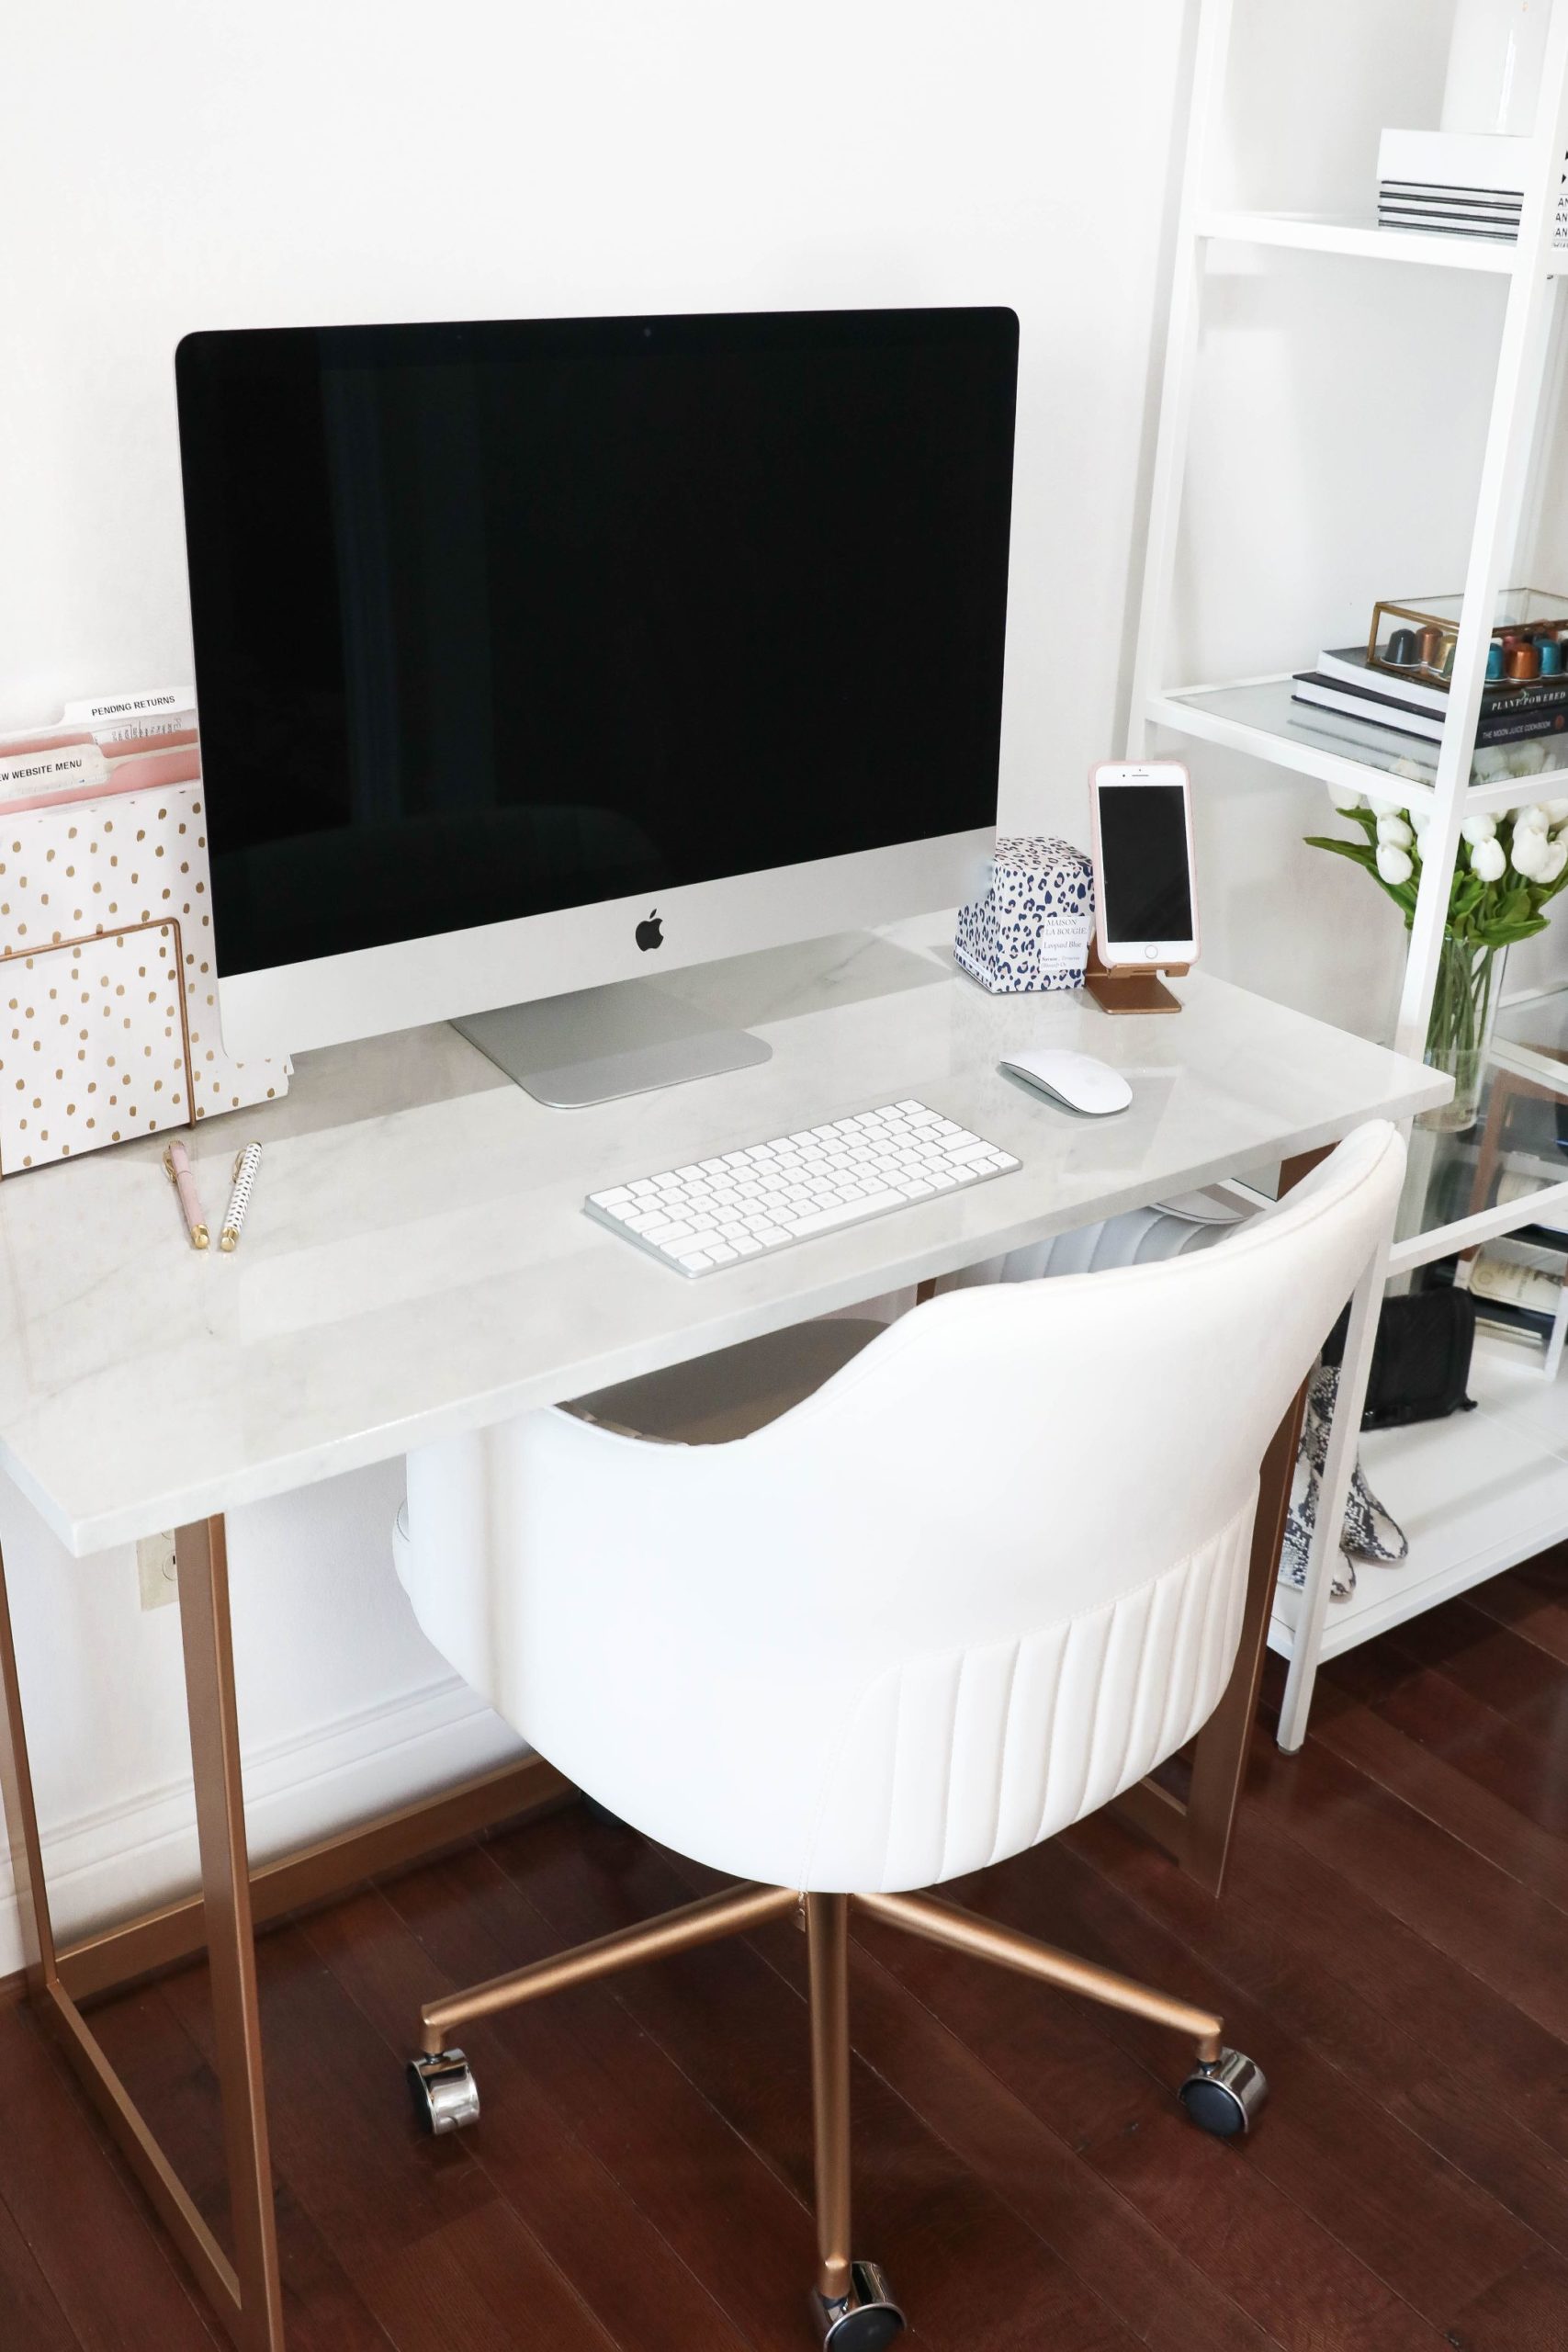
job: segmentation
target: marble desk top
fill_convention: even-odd
[[[1197,972],[1179,983],[1180,1016],[1108,1018],[1080,994],[992,998],[953,969],[947,916],[670,974],[662,987],[768,1039],[769,1063],[594,1110],[560,1113],[539,1107],[446,1025],[302,1056],[287,1100],[206,1122],[189,1141],[215,1235],[236,1148],[258,1136],[265,1154],[243,1242],[232,1256],[191,1251],[162,1163],[162,1136],[0,1182],[0,1464],[78,1555],[405,1452],[412,1444],[564,1398],[940,1273],[1075,1225],[1332,1141],[1369,1116],[1405,1117],[1443,1099],[1448,1082],[1419,1065]],[[913,1094],[1021,1156],[1020,1171],[694,1281],[668,1271],[580,1213],[587,1192]],[[1134,1096],[1125,1114],[1093,1122],[1048,1106],[995,1069],[1000,1052],[1025,1043],[1074,1045],[1123,1069]]]

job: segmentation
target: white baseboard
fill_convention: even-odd
[[[526,1753],[508,1728],[457,1678],[448,1676],[244,1757],[251,1853],[258,1861]],[[188,1893],[197,1883],[197,1867],[193,1801],[188,1782],[152,1787],[65,1823],[39,1825],[55,1930],[61,1941]],[[8,1860],[0,1854],[0,1976],[23,1965],[17,1908]]]

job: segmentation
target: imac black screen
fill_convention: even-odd
[[[997,804],[1018,326],[1007,309],[957,309],[200,333],[179,346],[177,381],[195,649],[220,969],[230,974],[986,826]]]

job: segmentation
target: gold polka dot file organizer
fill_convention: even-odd
[[[219,1027],[202,786],[193,784],[0,815],[0,1177],[142,1134],[260,1102],[287,1091],[288,1065],[280,1060],[235,1061],[224,1052]],[[73,992],[86,1036],[68,1034],[61,1017]],[[147,1082],[126,1095],[127,1045]],[[108,1124],[102,1114],[110,1091],[118,1097]],[[88,1019],[80,1001],[85,989],[94,1009]],[[175,1018],[166,1017],[171,988]]]
[[[5,986],[4,1068],[0,1074],[0,1176],[190,1121],[191,1071],[184,1012],[179,926],[168,921],[9,957],[0,977]]]

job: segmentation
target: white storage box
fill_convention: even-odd
[[[1385,226],[1501,242],[1517,242],[1530,141],[1523,136],[1393,128],[1381,132],[1378,164],[1379,220]],[[1568,252],[1568,175],[1565,172],[1557,190],[1552,244],[1555,253]]]
[[[1058,837],[998,837],[986,892],[959,910],[953,955],[960,967],[992,992],[1076,989],[1083,985],[1094,916],[1092,865],[1088,855]]]

